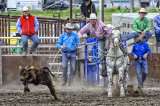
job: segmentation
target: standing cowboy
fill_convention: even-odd
[[[76,64],[76,50],[78,46],[79,48],[81,44],[80,43],[79,38],[76,33],[72,32],[73,28],[74,28],[71,23],[67,23],[65,27],[66,32],[65,32],[62,34],[60,36],[57,42],[57,47],[60,49],[62,49],[62,65],[63,73],[62,77],[63,79],[62,86],[66,85],[68,79],[69,86],[70,85],[71,85],[73,81],[73,77],[75,72]],[[67,76],[68,68],[68,62],[70,59],[70,68],[71,70],[70,69],[69,81]]]
[[[146,17],[145,16],[149,13],[144,9],[146,8],[141,8],[139,12],[139,14],[140,16],[135,19],[133,23],[133,30],[137,32],[137,33],[144,34],[146,37],[146,41],[145,39],[146,43],[152,35],[153,33],[151,29],[151,24],[148,18]]]
[[[147,61],[147,57],[151,54],[151,51],[147,42],[143,41],[141,42],[140,40],[139,42],[133,45],[132,54],[134,56],[135,62],[136,71],[137,75],[138,83],[139,86],[137,87],[142,88],[143,86],[143,84],[145,80],[148,73]],[[143,73],[141,76],[141,71],[143,71]]]

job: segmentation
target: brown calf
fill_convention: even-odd
[[[53,86],[52,80],[49,74],[50,73],[54,78],[54,76],[50,71],[48,68],[49,67],[45,67],[40,69],[30,68],[30,66],[28,66],[24,68],[23,69],[20,65],[19,67],[20,73],[20,81],[22,81],[24,86],[24,92],[27,93],[25,92],[30,92],[30,89],[28,87],[28,83],[33,83],[35,85],[42,84],[48,86],[49,89],[53,97],[54,96],[56,101],[57,99],[58,101],[57,95],[56,97],[55,91],[54,84]]]

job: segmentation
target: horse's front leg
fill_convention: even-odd
[[[119,79],[120,93],[120,97],[125,97],[124,86],[124,69],[123,64],[122,66],[118,68],[119,74]]]
[[[113,68],[112,68],[109,66],[107,66],[107,71],[108,85],[108,97],[113,97],[112,92],[113,78]]]

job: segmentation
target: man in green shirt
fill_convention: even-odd
[[[145,16],[149,13],[144,9],[146,8],[141,8],[139,14],[140,16],[135,19],[133,23],[133,30],[137,32],[137,33],[144,34],[145,34],[146,38],[145,42],[146,41],[147,42],[151,36],[152,36],[153,32],[151,29],[151,24],[148,18],[146,17]]]

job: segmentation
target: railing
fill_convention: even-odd
[[[46,51],[53,51],[53,52],[57,50],[53,45],[56,45],[57,40],[60,35],[60,34],[64,33],[64,29],[63,26],[65,26],[68,21],[69,23],[69,20],[67,19],[50,18],[44,17],[37,17],[37,18],[39,22],[40,27],[37,33],[37,34],[40,39],[40,43],[37,50],[38,54],[45,54]],[[12,26],[16,26],[16,23],[18,19],[20,16],[4,15],[0,14],[0,42],[3,42],[3,46],[1,46],[2,50],[2,55],[8,54],[6,55],[11,55],[10,50],[12,48],[20,48],[23,46],[15,45],[11,45],[11,39],[22,39],[19,37],[11,37],[10,31],[11,27]],[[75,22],[81,29],[81,23],[85,20],[79,19],[73,19],[72,21],[73,25]]]
[[[0,47],[1,51],[1,55],[11,55],[9,56],[14,55],[21,55],[22,53],[22,45],[19,45],[19,43],[15,44],[16,45],[8,45],[4,44],[1,46]],[[48,55],[50,54],[52,55],[56,53],[57,53],[57,49],[56,44],[39,44],[37,49],[36,50],[37,54],[41,55],[45,54],[49,54]],[[21,40],[21,37],[0,37],[0,39],[6,40],[7,39],[17,39],[18,42]],[[56,40],[60,37],[39,37],[40,41],[41,39],[45,40],[52,39]],[[18,50],[15,52],[11,52],[11,48],[12,49],[15,48]],[[29,48],[31,47],[32,43],[32,41],[30,41],[29,44]]]

